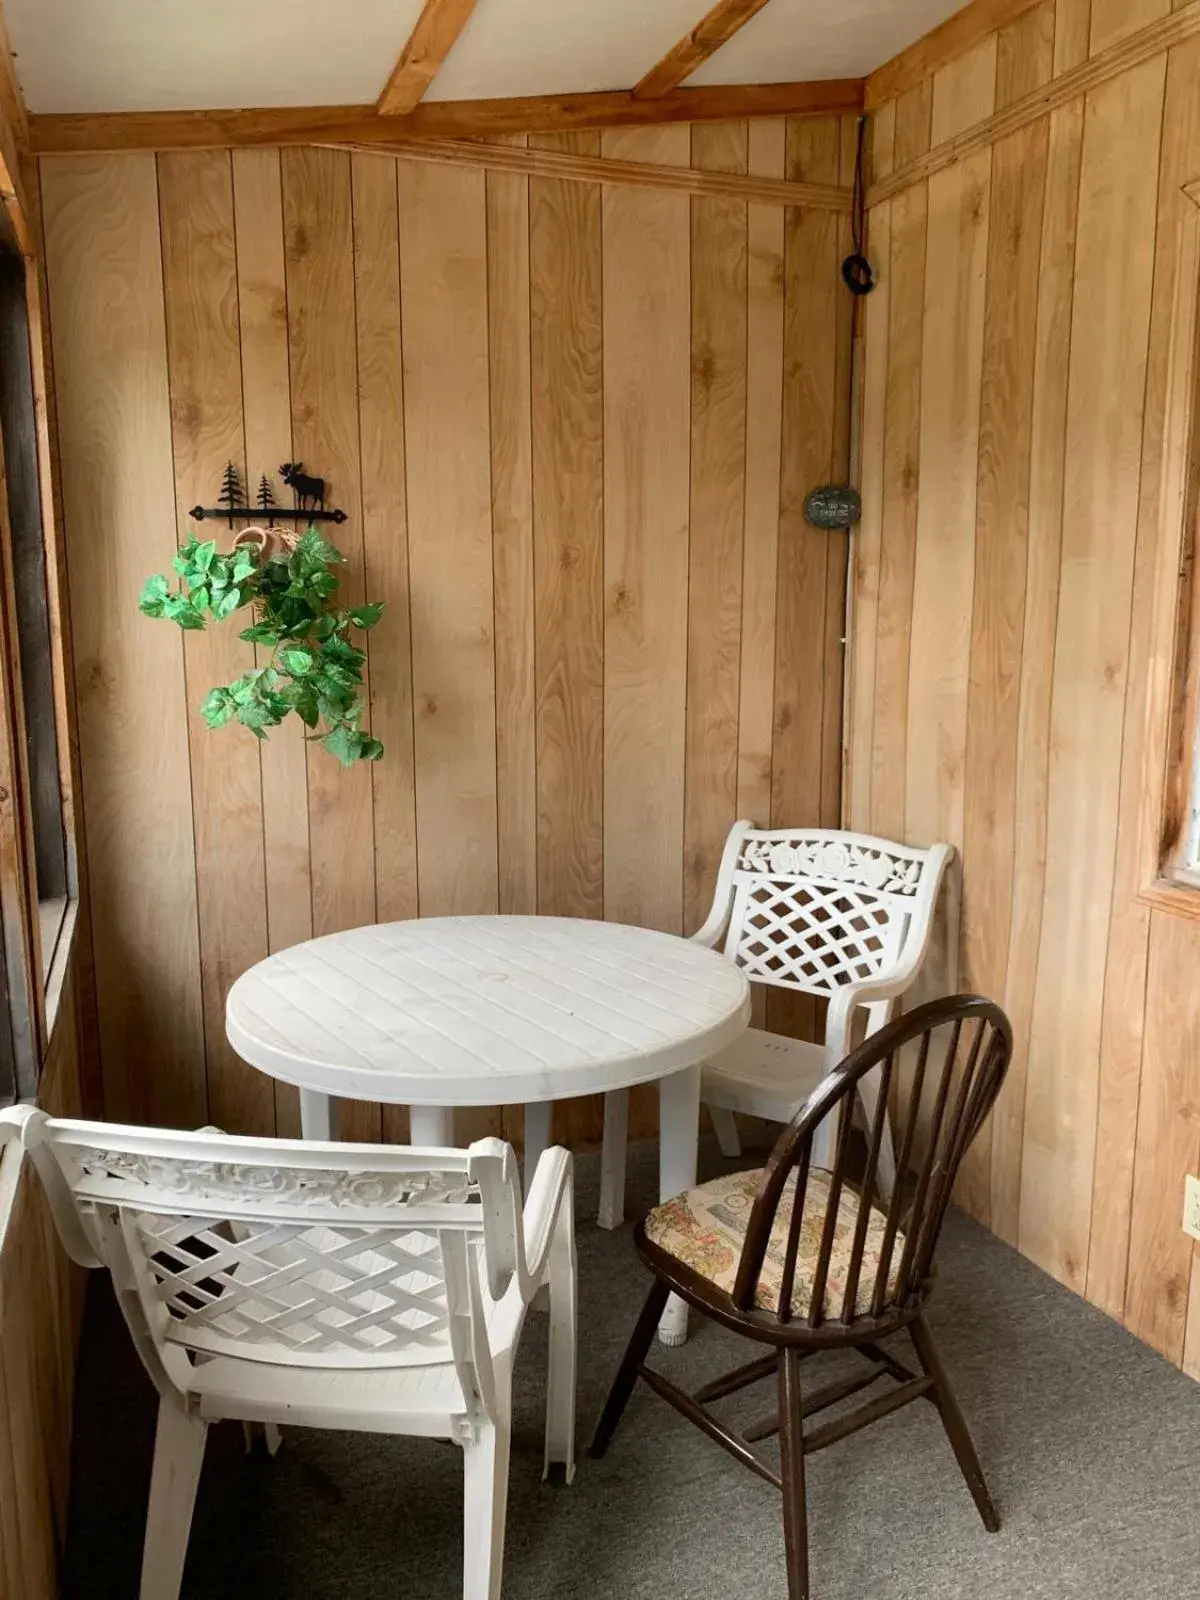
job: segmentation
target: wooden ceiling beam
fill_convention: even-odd
[[[477,0],[425,0],[421,13],[377,102],[377,111],[384,116],[402,116],[411,113],[418,105],[474,10]]]
[[[385,145],[405,136],[484,137],[513,133],[767,117],[817,117],[859,112],[862,107],[863,81],[854,79],[811,83],[683,88],[652,100],[636,99],[630,91],[473,101],[442,101],[423,104],[404,117],[382,116],[371,106],[274,108],[222,111],[39,115],[30,116],[30,137],[35,154],[341,143]]]
[[[719,0],[698,24],[646,73],[633,90],[635,98],[657,98],[676,88],[747,23],[767,4],[767,0]]]

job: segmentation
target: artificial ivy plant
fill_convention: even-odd
[[[239,637],[270,652],[265,662],[228,685],[212,688],[199,709],[211,729],[236,720],[261,739],[293,711],[316,739],[345,766],[381,757],[384,746],[361,727],[364,710],[362,668],[367,655],[350,641],[350,629],[369,630],[380,620],[385,604],[378,602],[346,608],[335,603],[339,582],[335,567],[343,562],[342,554],[313,527],[294,538],[275,529],[245,529],[228,553],[218,552],[215,541],[190,538],[173,559],[180,582],[174,589],[165,575],[155,575],[145,584],[139,606],[146,616],[168,618],[186,630],[203,630],[208,620],[222,621],[244,607],[252,607],[253,623]]]

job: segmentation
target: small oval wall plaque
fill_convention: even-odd
[[[861,517],[861,500],[857,491],[850,486],[824,485],[809,492],[804,503],[804,513],[807,520],[816,527],[827,530],[840,530],[847,529],[857,524]]]

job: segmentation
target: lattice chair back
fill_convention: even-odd
[[[862,834],[823,829],[764,830],[743,821],[734,825],[727,840],[709,919],[695,938],[714,946],[724,940],[724,953],[753,981],[829,998],[863,984],[873,984],[900,973],[909,982],[928,948],[939,888],[953,851],[948,844],[918,849]],[[849,1041],[838,1038],[837,1060]]]
[[[39,1169],[67,1249],[82,1264],[109,1268],[135,1342],[156,1383],[186,1391],[192,1362],[222,1355],[288,1367],[380,1368],[454,1361],[467,1399],[489,1392],[484,1287],[498,1301],[515,1271],[524,1270],[516,1164],[510,1145],[488,1138],[464,1150],[417,1150],[230,1137],[210,1131],[187,1133],[54,1119],[20,1107],[25,1120],[23,1139]]]
[[[834,1333],[865,1321],[899,1324],[929,1293],[934,1253],[961,1161],[995,1103],[1011,1058],[1012,1038],[1009,1020],[996,1004],[971,995],[928,1001],[869,1037],[825,1078],[781,1136],[762,1175],[748,1217],[732,1297],[740,1312],[765,1312],[784,1323],[799,1320]],[[881,1089],[867,1134],[866,1162],[856,1182],[851,1169],[852,1111],[860,1080],[878,1069]],[[909,1179],[891,1186],[881,1181],[880,1160],[891,1089],[911,1065],[912,1079],[902,1087],[897,1169]],[[836,1125],[832,1169],[822,1169],[814,1159],[814,1136],[827,1118]]]

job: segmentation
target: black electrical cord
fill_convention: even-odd
[[[851,293],[858,297],[868,295],[875,286],[873,269],[863,252],[865,229],[865,185],[864,178],[866,117],[859,117],[858,134],[852,206],[852,235],[853,253],[842,263],[842,276]]]
[[[853,298],[849,329],[849,367],[846,385],[846,441],[848,450],[853,433],[855,400],[852,370],[859,326],[860,302],[875,286],[873,269],[863,252],[865,236],[865,197],[864,164],[866,118],[860,116],[859,123],[851,217],[852,252],[842,264],[842,277]],[[805,498],[804,509],[806,519],[815,526],[825,529],[844,529],[854,526],[861,518],[861,502],[858,492],[848,484],[827,484],[811,491]]]

